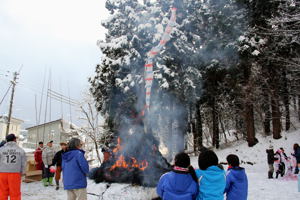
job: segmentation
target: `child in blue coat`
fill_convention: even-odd
[[[190,159],[188,155],[184,153],[180,153],[175,156],[175,166],[173,167],[173,171],[167,173],[162,176],[159,181],[157,188],[157,194],[164,200],[196,200],[198,192],[198,188],[197,179],[194,169],[190,165]]]
[[[225,191],[227,198],[225,199],[230,200],[247,200],[248,190],[248,183],[247,176],[245,172],[245,169],[240,167],[239,164],[239,160],[238,156],[232,154],[227,156],[227,161],[229,165],[226,178],[226,187]]]
[[[218,164],[218,158],[216,154],[212,151],[210,150],[205,150],[199,155],[198,160],[198,164],[200,169],[196,170],[196,174],[198,179],[199,185],[199,193],[197,199],[198,200],[224,200],[224,191],[226,183],[225,180],[225,172],[220,165],[219,167]]]

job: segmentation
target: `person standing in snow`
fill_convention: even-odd
[[[275,156],[274,150],[272,144],[271,146],[270,144],[269,149],[266,150],[268,163],[269,167],[268,176],[269,179],[273,179],[274,167],[274,161],[277,160],[274,156]]]
[[[245,169],[239,166],[240,164],[238,156],[237,156],[233,154],[229,154],[226,159],[229,166],[226,177],[226,186],[225,191],[227,200],[247,200],[248,192],[248,181],[247,176],[245,172]]]
[[[287,158],[286,153],[285,155],[284,150],[285,149],[281,148],[277,150],[275,154],[275,160],[276,158],[275,162],[276,172],[276,177],[277,179],[280,174],[282,178],[283,177],[285,173],[285,161]]]
[[[43,142],[39,142],[39,147],[35,150],[34,155],[34,157],[36,165],[36,170],[43,170],[43,166],[42,155],[43,148],[44,150]]]
[[[300,160],[300,149],[299,144],[295,143],[293,146],[294,153],[292,154],[296,159],[296,161],[295,172],[293,173],[298,174],[299,174]]]
[[[53,141],[51,141],[47,143],[47,147],[43,150],[42,155],[42,160],[44,165],[43,168],[43,182],[44,186],[51,186],[53,185],[53,181],[54,173],[51,173],[50,170],[55,153],[55,152],[52,146],[53,146]]]
[[[198,158],[198,164],[200,169],[196,169],[196,174],[198,179],[199,185],[199,193],[197,199],[198,200],[223,200],[224,198],[224,194],[226,183],[225,177],[226,177],[225,171],[218,164],[218,158],[216,154],[212,151],[210,150],[206,150],[202,152],[201,152]]]
[[[62,169],[61,170],[62,160],[62,154],[66,152],[67,150],[67,144],[62,142],[61,144],[60,142],[61,150],[56,153],[53,159],[52,166],[56,166],[55,178],[56,186],[56,190],[59,190],[59,182],[61,177],[61,173]]]
[[[69,143],[69,147],[68,152],[63,153],[62,156],[62,165],[63,177],[64,189],[67,190],[68,200],[87,200],[87,189],[86,191],[87,183],[87,175],[89,172],[89,168],[88,163],[84,156],[85,152],[81,149],[82,145],[82,142],[77,138],[72,138]]]
[[[17,137],[13,134],[9,134],[6,138],[7,143],[0,149],[0,200],[7,200],[9,196],[11,200],[21,200],[21,178],[22,174],[25,174],[26,166],[26,155],[24,150],[17,145],[16,141]]]
[[[288,158],[288,157],[285,152],[285,151],[281,146],[280,150],[281,150],[282,157],[283,155],[284,160],[287,160]]]
[[[198,190],[197,178],[194,169],[190,164],[190,157],[185,153],[180,153],[175,156],[175,165],[172,171],[162,175],[159,181],[157,188],[157,194],[164,200],[194,200],[197,198]]]

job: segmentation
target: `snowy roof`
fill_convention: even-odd
[[[2,122],[6,123],[8,119],[8,116],[4,115],[0,116],[0,122]],[[24,122],[23,120],[17,118],[11,117],[11,120],[15,121],[20,123],[20,124]]]
[[[70,125],[73,129],[76,129],[77,127],[76,125],[70,122],[66,121],[65,120],[61,118],[62,119],[59,119],[52,121],[42,124],[37,125],[30,127],[26,128],[26,130],[28,130],[42,126],[43,126],[59,122],[60,123],[66,123]]]

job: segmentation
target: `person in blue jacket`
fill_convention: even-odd
[[[202,152],[201,152],[198,158],[198,164],[200,169],[196,169],[196,174],[198,179],[199,185],[199,193],[197,199],[198,200],[224,200],[224,190],[226,185],[225,176],[225,172],[222,167],[218,165],[218,158],[216,154],[212,151],[210,150],[206,150]]]
[[[233,154],[231,154],[227,156],[227,162],[229,166],[227,173],[226,180],[226,186],[225,191],[227,199],[228,200],[247,200],[248,190],[248,181],[247,176],[245,172],[245,169],[239,166],[240,164],[238,156]]]
[[[197,178],[195,174],[194,168],[190,164],[190,157],[185,153],[180,153],[175,156],[175,164],[172,171],[162,175],[159,181],[157,188],[157,194],[164,200],[196,200],[197,195],[198,193],[198,189]]]
[[[89,168],[88,163],[84,156],[85,151],[81,150],[82,144],[80,140],[76,138],[72,138],[69,143],[69,150],[66,152],[62,154],[62,165],[63,177],[64,189],[67,190],[68,200],[87,200],[87,193],[86,189],[87,185],[87,175],[89,171]]]

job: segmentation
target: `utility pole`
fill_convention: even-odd
[[[18,72],[14,72],[13,76],[13,80],[11,81],[12,85],[12,90],[10,102],[9,112],[7,122],[6,137],[9,133],[9,129],[10,127],[12,112],[13,104],[14,96],[15,88],[17,81],[16,83],[19,74]]]

